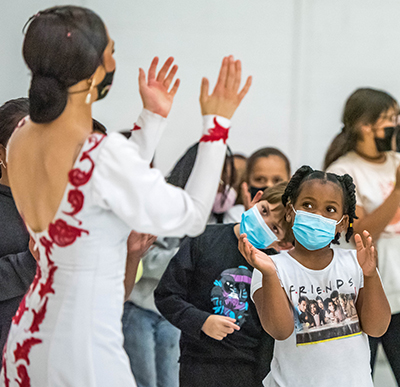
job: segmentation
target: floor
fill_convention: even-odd
[[[374,378],[374,383],[375,387],[397,387],[397,385],[385,355],[380,345],[378,352],[377,361]]]

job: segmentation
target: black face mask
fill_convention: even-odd
[[[107,95],[109,90],[110,90],[115,72],[115,68],[112,72],[107,72],[105,76],[101,82],[96,86],[97,88],[97,100],[101,100],[102,99]]]
[[[383,138],[379,138],[375,137],[375,141],[377,149],[380,152],[391,151],[392,149],[392,143],[394,134],[396,135],[396,139],[395,141],[396,145],[396,149],[395,149],[398,153],[400,150],[400,134],[399,127],[386,127],[385,129],[384,127],[385,135]]]
[[[249,186],[249,191],[251,195],[251,199],[253,200],[258,191],[263,191],[267,188],[269,187],[256,188],[258,187]]]

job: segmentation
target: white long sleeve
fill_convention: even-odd
[[[143,149],[135,141],[127,141],[122,135],[115,133],[111,134],[106,138],[99,153],[93,177],[94,191],[97,203],[104,208],[109,209],[126,222],[129,227],[139,232],[150,233],[161,236],[171,236],[198,235],[204,230],[216,193],[226,152],[226,141],[230,121],[223,117],[205,116],[203,120],[204,124],[203,136],[200,141],[197,158],[185,191],[166,183],[160,171],[149,168],[149,158],[145,159],[141,156],[145,154],[149,155],[152,147],[147,142],[155,142],[159,135],[155,129],[152,135],[152,139],[136,136]],[[146,125],[162,129],[164,125],[157,123],[156,117],[148,116]],[[154,126],[150,120],[155,119]]]

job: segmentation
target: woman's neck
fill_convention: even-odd
[[[301,264],[307,268],[313,270],[321,270],[329,265],[333,258],[333,251],[329,245],[321,249],[312,251],[307,249],[298,242],[296,241],[294,249],[288,251],[289,255],[296,260]]]

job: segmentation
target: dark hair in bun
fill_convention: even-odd
[[[102,62],[102,55],[108,43],[108,39],[104,23],[97,14],[86,8],[74,6],[61,6],[47,9],[40,12],[28,20],[28,25],[23,46],[23,56],[32,73],[32,79],[29,93],[30,107],[30,116],[33,122],[44,123],[50,122],[59,117],[64,110],[68,99],[68,88],[77,83],[91,76]]]

